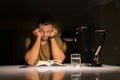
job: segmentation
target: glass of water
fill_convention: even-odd
[[[80,67],[81,65],[81,58],[80,53],[73,53],[75,54],[71,54],[71,65],[75,67]]]

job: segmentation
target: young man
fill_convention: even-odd
[[[54,24],[53,20],[50,16],[46,15],[42,15],[40,18],[39,16],[37,28],[34,30],[33,31],[34,36],[36,37],[34,42],[32,46],[30,46],[32,47],[28,49],[25,55],[25,59],[28,64],[30,65],[34,65],[40,60],[51,60],[51,59],[55,60],[59,60],[60,62],[61,63],[62,63],[65,57],[64,53],[62,49],[62,42],[60,38],[56,36],[57,34],[57,29],[54,28]]]

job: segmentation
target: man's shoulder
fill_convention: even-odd
[[[56,39],[55,37],[56,41],[62,41],[60,37],[56,37]]]

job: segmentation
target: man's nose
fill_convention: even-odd
[[[43,35],[46,36],[47,36],[47,33],[45,31]]]

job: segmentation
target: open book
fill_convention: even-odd
[[[37,61],[39,62],[35,65],[38,66],[62,66],[62,65],[59,60],[49,60],[45,61]]]

